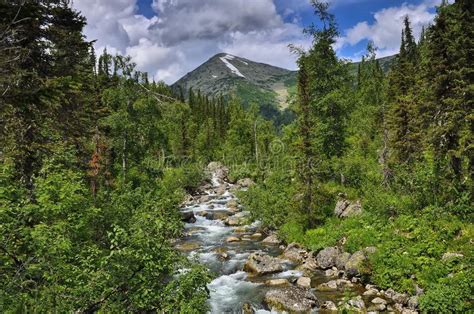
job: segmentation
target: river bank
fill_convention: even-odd
[[[361,266],[367,257],[375,248],[368,247],[362,251],[351,254],[342,251],[337,247],[330,247],[317,252],[309,252],[297,244],[284,245],[274,233],[270,233],[257,222],[250,221],[250,214],[239,203],[235,194],[238,190],[245,189],[252,184],[251,180],[243,180],[232,184],[227,178],[227,169],[220,164],[212,163],[208,167],[209,181],[198,188],[195,194],[188,197],[182,208],[182,216],[185,221],[185,236],[177,243],[177,247],[190,258],[195,259],[209,268],[216,277],[208,286],[210,293],[209,305],[212,313],[265,313],[282,311],[299,312],[314,312],[329,313],[345,309],[360,312],[377,312],[416,313],[417,297],[413,297],[390,290],[384,291],[372,285],[363,283]]]

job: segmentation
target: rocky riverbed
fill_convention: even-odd
[[[308,252],[296,244],[283,245],[276,235],[261,228],[260,223],[250,221],[250,214],[243,209],[235,195],[236,190],[248,188],[253,183],[250,179],[241,180],[233,184],[227,178],[227,169],[218,163],[212,163],[208,166],[209,182],[200,187],[195,195],[189,195],[182,207],[182,216],[185,223],[185,236],[177,242],[177,248],[189,257],[207,266],[217,277],[209,284],[211,313],[277,313],[281,312],[302,313],[333,313],[346,309],[357,312],[370,312],[417,313],[417,296],[411,297],[391,290],[383,291],[370,284],[363,285],[360,278],[361,272],[360,268],[366,258],[376,248],[369,248],[350,254],[342,251],[336,247],[326,248],[319,252]]]

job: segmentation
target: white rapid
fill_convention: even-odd
[[[247,213],[235,207],[236,197],[232,190],[234,186],[221,180],[217,174],[213,173],[211,177],[211,184],[204,189],[201,194],[196,196],[182,208],[183,212],[193,211],[195,218],[185,225],[186,235],[178,245],[189,258],[197,259],[201,263],[207,266],[216,277],[208,286],[210,293],[209,305],[211,313],[241,313],[244,304],[248,304],[259,313],[272,313],[266,310],[262,302],[265,290],[264,284],[265,278],[252,277],[243,271],[243,265],[251,253],[257,251],[263,251],[275,256],[280,253],[278,246],[266,246],[260,243],[261,238],[250,237],[255,234],[259,224],[254,223],[243,226],[227,226],[224,220],[228,217],[245,217]],[[231,243],[225,241],[232,236],[238,237],[242,241]],[[234,203],[232,208],[228,207],[230,203]]]
[[[190,258],[196,260],[206,266],[213,274],[215,279],[207,286],[210,292],[209,307],[211,313],[250,313],[243,312],[243,308],[250,309],[255,313],[274,313],[263,302],[265,292],[275,287],[270,287],[265,284],[268,280],[284,278],[293,283],[304,273],[294,269],[296,265],[284,260],[284,269],[279,273],[257,276],[244,272],[243,267],[250,254],[257,251],[261,251],[271,256],[279,256],[282,252],[278,245],[270,245],[262,243],[263,236],[261,232],[259,223],[246,220],[248,212],[242,210],[235,195],[235,190],[241,187],[230,184],[217,172],[213,172],[210,178],[210,182],[199,189],[199,193],[193,196],[182,208],[183,216],[189,217],[190,211],[194,214],[185,225],[185,236],[177,243],[177,247]],[[344,298],[343,293],[337,292],[341,295],[336,296],[331,293],[318,293],[317,297],[321,300],[334,300]],[[325,282],[329,279],[315,273],[316,277],[312,277],[315,282]],[[234,236],[235,243],[228,241]]]

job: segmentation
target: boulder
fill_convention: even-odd
[[[386,310],[386,305],[384,304],[372,304],[368,309],[369,313],[376,313],[381,312]]]
[[[347,263],[351,256],[351,254],[347,252],[341,252],[336,258],[335,262],[337,269],[342,270],[346,269],[345,268],[345,264]]]
[[[344,279],[338,279],[336,280],[332,280],[325,283],[320,284],[317,288],[318,291],[326,291],[343,290],[347,288],[355,286],[349,281]]]
[[[335,216],[340,217],[344,211],[350,204],[351,203],[347,200],[344,199],[340,200],[336,203],[336,204],[334,212]]]
[[[237,207],[230,207],[229,206],[228,211],[234,214],[241,212],[241,208]]]
[[[351,299],[347,302],[347,305],[349,305],[349,307],[357,310],[364,310],[365,308],[365,303],[360,295],[356,297]]]
[[[227,219],[231,214],[231,213],[224,211],[211,211],[213,212],[208,212],[206,216],[205,217],[210,220],[223,220],[223,221]]]
[[[245,220],[241,217],[231,216],[233,217],[229,217],[224,221],[225,225],[230,226],[237,226],[245,224]]]
[[[304,260],[303,264],[299,267],[298,268],[304,271],[306,271],[313,272],[319,268],[319,265],[314,257],[312,253],[309,253],[307,258]]]
[[[220,196],[224,194],[226,192],[227,186],[225,183],[221,185],[215,190],[215,193]]]
[[[376,304],[381,304],[386,305],[387,303],[387,301],[379,297],[375,297],[377,298],[372,299],[371,303]]]
[[[460,258],[464,257],[464,255],[459,253],[447,252],[443,254],[442,259],[443,261],[452,260],[450,259]]]
[[[189,211],[182,211],[181,214],[181,219],[183,222],[192,223],[196,222],[196,218],[193,211],[191,210]]]
[[[301,277],[297,279],[296,284],[296,285],[301,287],[303,288],[310,289],[311,287],[311,278],[307,277]]]
[[[320,284],[316,289],[316,290],[321,291],[330,291],[337,290],[338,288],[336,280],[331,280],[331,281],[324,283]]]
[[[370,297],[375,296],[379,294],[379,291],[376,289],[372,288],[367,290],[363,293],[363,297],[364,296]]]
[[[296,243],[290,243],[283,253],[283,257],[293,262],[301,264],[308,256],[308,252],[300,247],[301,246]]]
[[[385,291],[385,296],[391,299],[396,303],[402,304],[403,305],[408,303],[409,297],[407,294],[403,293],[399,293],[390,288]]]
[[[192,195],[188,194],[186,194],[183,200],[182,204],[190,204],[192,203],[194,199]]]
[[[185,242],[177,245],[176,248],[180,251],[186,252],[188,251],[192,251],[197,249],[201,246],[200,245],[198,242]]]
[[[366,261],[366,256],[363,251],[358,251],[351,255],[345,266],[345,269],[348,276],[351,277],[357,276],[361,274],[361,270],[364,262]]]
[[[362,213],[362,207],[359,200],[354,203],[351,203],[344,211],[344,212],[339,216],[343,218],[347,217],[350,217],[358,215]]]
[[[227,249],[225,247],[221,247],[214,250],[218,256],[219,259],[223,260],[227,260],[229,257],[228,252],[227,254]]]
[[[220,171],[224,171],[228,172],[228,168],[223,165],[222,163],[218,162],[210,162],[206,168],[207,171],[211,173],[215,173]]]
[[[252,306],[252,305],[248,303],[244,303],[242,307],[242,314],[254,314],[255,312],[255,311]]]
[[[319,307],[319,303],[315,295],[309,290],[294,286],[290,286],[280,289],[274,289],[267,292],[264,299],[268,306],[272,309],[279,311],[287,311],[293,313],[303,313],[310,312],[314,308]]]
[[[336,304],[334,302],[330,301],[326,301],[321,304],[321,309],[327,310],[330,311],[336,311],[338,310]]]
[[[204,210],[202,211],[201,211],[196,212],[196,215],[203,217],[207,217],[205,216],[209,215],[209,212],[208,212]]]
[[[338,277],[339,275],[339,270],[335,267],[333,267],[333,268],[325,270],[324,273],[325,276],[328,277]]]
[[[272,257],[261,252],[257,252],[250,255],[247,260],[244,266],[244,270],[258,275],[262,275],[267,274],[279,272],[283,271],[283,261],[277,258]]]
[[[414,310],[417,308],[418,308],[419,302],[419,300],[417,296],[413,296],[409,298],[408,303],[408,308]]]
[[[377,248],[375,247],[365,247],[363,250],[366,255],[374,254],[376,252]]]
[[[316,259],[319,265],[322,269],[327,269],[332,267],[335,266],[336,260],[336,259],[339,255],[339,249],[336,247],[329,247],[322,250],[317,254]]]
[[[248,230],[246,226],[238,226],[240,227],[235,227],[234,230],[235,233],[244,233],[248,231],[246,230]]]
[[[234,208],[238,207],[238,202],[234,199],[231,200],[226,203],[226,206],[229,208]]]
[[[358,215],[362,213],[362,207],[360,201],[358,201],[352,202],[345,199],[344,199],[337,201],[334,211],[335,216],[343,218]]]
[[[199,198],[199,203],[204,203],[210,201],[211,197],[208,195],[204,195]]]
[[[237,181],[237,185],[241,187],[242,188],[247,188],[253,185],[255,185],[255,183],[252,179],[248,178],[244,178]]]
[[[261,238],[262,236],[262,234],[258,232],[257,232],[251,235],[252,240],[253,239],[257,239],[257,240]]]
[[[285,286],[290,285],[289,281],[286,279],[270,279],[265,282],[265,285],[270,286]]]
[[[278,238],[276,234],[272,234],[262,240],[262,243],[267,244],[277,245],[281,243],[281,242]]]
[[[236,242],[240,242],[241,240],[240,238],[233,236],[231,236],[227,238],[226,241],[228,243]]]

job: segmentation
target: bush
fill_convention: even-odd
[[[439,281],[427,287],[426,292],[420,299],[419,307],[423,312],[432,313],[465,313],[472,312],[473,308],[474,277],[472,270],[467,272],[458,273],[448,277],[440,279]]]

